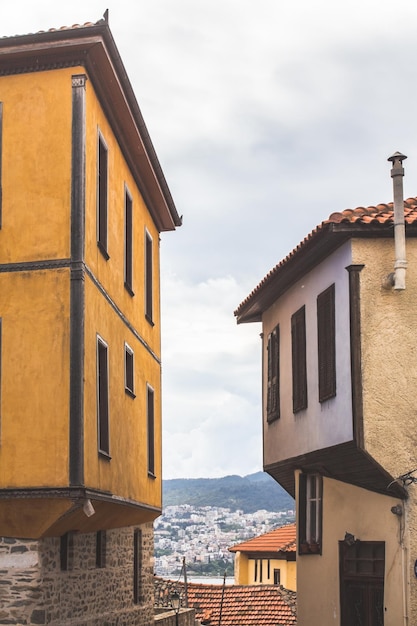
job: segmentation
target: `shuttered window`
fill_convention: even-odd
[[[307,379],[306,356],[306,336],[305,313],[305,307],[303,306],[292,316],[291,321],[292,347],[292,372],[293,394],[293,412],[296,413],[307,408]]]
[[[335,339],[335,286],[334,284],[317,296],[317,321],[318,343],[318,371],[319,401],[323,402],[335,396],[336,394],[336,362]]]
[[[125,391],[133,397],[135,396],[134,389],[134,354],[132,349],[125,342]]]
[[[280,398],[279,361],[279,353],[280,343],[279,326],[275,327],[268,337],[267,352],[268,365],[267,366],[267,421],[269,422],[279,418],[280,416]]]
[[[125,198],[124,202],[125,216],[125,225],[124,266],[125,279],[124,282],[125,287],[130,294],[134,296],[133,291],[133,208],[132,199],[127,189],[125,187]]]
[[[154,390],[149,386],[147,386],[147,428],[148,450],[148,474],[155,477],[155,434],[154,411]]]
[[[135,529],[133,537],[133,600],[136,605],[143,601],[142,578],[142,561],[143,557],[142,542],[142,533],[140,529]]]
[[[145,237],[145,315],[149,322],[153,323],[153,242],[150,235],[146,230]]]
[[[108,366],[108,350],[107,346],[102,339],[97,338],[97,396],[98,404],[97,408],[98,430],[98,448],[100,453],[108,456],[110,452],[109,443],[109,389]]]
[[[97,239],[98,247],[107,260],[109,257],[107,249],[108,247],[108,152],[107,147],[102,136],[99,134],[98,141],[97,178]]]

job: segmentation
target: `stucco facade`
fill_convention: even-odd
[[[100,624],[148,624],[152,622],[152,521],[160,514],[162,505],[160,265],[160,234],[182,225],[107,22],[105,17],[97,23],[0,39],[0,535],[3,539],[0,552],[4,619],[15,619],[9,623]],[[28,569],[32,594],[15,602],[17,590],[26,573],[19,570],[18,552],[36,554],[38,562]]]
[[[235,312],[238,322],[263,322],[263,422],[264,468],[296,498],[298,546],[297,565],[298,621],[299,625],[351,626],[359,622],[368,626],[412,625],[417,622],[417,596],[415,588],[415,564],[417,557],[417,492],[414,472],[416,441],[414,424],[417,405],[413,390],[417,372],[416,334],[417,282],[417,199],[409,198],[404,203],[407,265],[404,290],[392,278],[394,268],[405,264],[396,260],[393,233],[393,205],[381,205],[333,214],[267,275]]]

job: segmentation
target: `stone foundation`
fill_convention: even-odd
[[[0,624],[6,625],[97,626],[149,626],[154,623],[153,558],[153,524],[141,525],[141,548],[138,561],[141,565],[137,580],[137,603],[134,602],[134,527],[106,531],[105,567],[97,567],[97,534],[74,534],[69,541],[67,570],[61,570],[61,538],[48,538],[40,540],[13,539],[4,537],[0,538]]]

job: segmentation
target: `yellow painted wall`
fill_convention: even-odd
[[[65,486],[68,482],[68,453],[69,345],[69,269],[39,271],[0,273],[0,316],[2,320],[2,386],[0,423],[1,433],[0,456],[0,488],[16,487]]]
[[[85,486],[138,502],[157,510],[161,507],[161,420],[159,235],[95,94],[91,80],[86,81],[86,231],[85,262],[100,287],[86,274],[85,281],[85,373],[84,418]],[[0,273],[0,317],[2,321],[2,369],[0,430],[0,487],[60,487],[68,485],[69,433],[69,378],[70,280],[69,269],[32,270]],[[2,226],[0,230],[0,264],[40,261],[70,258],[72,75],[86,72],[82,67],[0,77],[0,99],[3,103],[2,182],[3,189]],[[110,401],[110,461],[99,458],[97,445],[96,352],[97,332],[109,347]],[[97,246],[96,207],[97,145],[99,128],[108,147],[109,166],[108,247],[109,259],[105,260]],[[133,298],[124,287],[124,194],[126,184],[133,199]],[[146,384],[153,388],[155,403],[155,478],[148,477],[147,442]],[[153,239],[153,325],[145,317],[145,233],[147,229]],[[124,365],[124,342],[134,350],[136,399],[125,394]],[[51,501],[50,516],[47,511],[37,527],[48,528],[56,516],[68,508],[68,501],[57,505]],[[155,517],[156,512],[143,510],[135,519],[126,514],[131,523],[136,523],[141,515]],[[118,525],[117,515],[112,507],[111,525]],[[123,522],[124,507],[120,507],[120,526]]]
[[[107,490],[120,496],[161,508],[162,470],[161,447],[160,330],[159,263],[159,234],[137,188],[115,137],[96,97],[91,81],[87,81],[86,104],[87,131],[86,140],[86,263],[108,296],[140,337],[141,342],[115,311],[91,279],[86,280],[85,375],[85,481],[87,486]],[[110,446],[111,462],[99,457],[97,451],[96,347],[97,332],[108,345],[109,360]],[[108,253],[110,258],[106,260],[97,245],[96,203],[97,199],[97,148],[99,130],[108,148]],[[125,184],[128,188],[133,204],[133,296],[124,288],[124,204]],[[147,416],[146,411],[147,383],[153,388],[155,404],[155,478],[147,476]],[[145,317],[145,231],[150,233],[153,243],[153,326]],[[136,398],[132,398],[124,392],[124,345],[126,341],[134,353]]]
[[[270,574],[268,578],[268,559],[259,559],[248,558],[247,554],[237,551],[235,559],[235,584],[244,585],[249,585],[266,584],[270,585],[274,584],[274,569],[280,569],[280,585],[291,590],[296,591],[296,562],[283,559],[269,559],[269,570]],[[255,581],[255,561],[257,561],[257,578]],[[260,580],[260,567],[262,567],[262,583]]]
[[[71,79],[74,68],[57,71],[38,72],[0,77],[0,99],[3,103],[3,126],[2,171],[3,206],[2,227],[0,231],[0,263],[27,261],[45,259],[68,258],[70,253],[70,231],[71,121],[71,100],[72,96]]]
[[[105,289],[155,353],[160,356],[160,336],[159,235],[150,214],[134,181],[118,144],[96,97],[91,81],[87,81],[87,92],[86,183],[87,187],[86,196],[87,217],[86,222],[86,262]],[[97,245],[96,208],[97,145],[99,130],[108,148],[109,187],[108,202],[108,252],[110,259],[106,260]],[[133,290],[135,295],[132,297],[124,287],[124,195],[125,183],[132,197],[133,207]],[[145,302],[144,282],[145,268],[145,228],[150,234],[153,241],[153,318],[154,326],[144,318]]]
[[[161,505],[161,473],[160,366],[112,309],[109,303],[105,300],[91,280],[86,279],[85,364],[85,481],[87,486],[107,490],[118,495],[157,506]],[[96,353],[97,332],[108,345],[109,367],[109,385],[110,461],[99,457],[97,438]],[[155,442],[156,480],[147,476],[147,440],[146,387],[147,382],[155,391]],[[124,368],[124,346],[125,340],[134,351],[135,398],[130,397],[125,391]]]
[[[391,507],[399,503],[397,499],[370,492],[366,490],[324,477],[323,482],[323,546],[322,555],[298,555],[297,560],[297,580],[298,626],[311,626],[316,623],[322,626],[340,626],[339,559],[339,541],[344,539],[345,533],[349,532],[362,541],[385,541],[385,559],[384,626],[397,626],[404,623],[403,576],[405,569],[402,564],[403,552],[400,543],[401,534],[400,530],[401,518],[391,513]],[[295,479],[298,485],[298,473]]]

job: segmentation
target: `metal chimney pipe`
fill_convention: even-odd
[[[393,286],[395,290],[405,290],[405,278],[407,266],[406,255],[406,248],[404,210],[403,185],[404,169],[401,164],[407,157],[399,152],[397,152],[387,159],[392,163],[391,176],[393,180],[394,214],[394,231],[395,253],[394,277]]]

